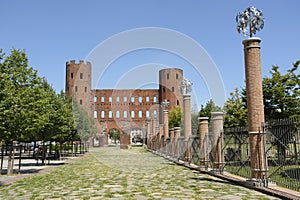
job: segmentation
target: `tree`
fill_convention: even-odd
[[[174,108],[170,110],[169,119],[169,128],[180,127],[182,119],[182,108],[179,106],[178,106],[174,107]]]
[[[210,100],[206,103],[205,108],[202,104],[201,106],[200,113],[199,111],[199,116],[205,117],[209,117],[210,120],[211,116],[211,112],[221,112],[222,110],[222,108],[216,105],[215,104],[212,99]]]
[[[223,110],[224,110],[225,114],[224,127],[238,127],[247,126],[247,110],[245,102],[244,103],[242,99],[242,95],[239,91],[237,87],[235,90],[235,92],[230,92],[230,96],[226,102],[225,102]]]

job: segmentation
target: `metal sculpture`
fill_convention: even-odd
[[[163,102],[161,102],[162,107],[165,109],[170,106],[170,102],[169,101],[165,99]]]
[[[184,79],[183,81],[182,79],[181,89],[182,87],[182,92],[183,94],[187,94],[191,92],[192,91],[192,87],[193,83],[186,79]]]
[[[264,21],[263,14],[261,10],[259,10],[253,6],[252,6],[250,7],[249,7],[244,11],[237,14],[236,19],[237,25],[237,29],[238,33],[242,33],[245,36],[249,36],[251,37],[259,31],[264,28]]]

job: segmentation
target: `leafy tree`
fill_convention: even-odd
[[[199,111],[199,116],[205,117],[209,117],[210,120],[211,116],[211,112],[218,112],[222,111],[222,108],[216,105],[215,104],[212,99],[210,100],[206,103],[205,108],[202,104],[201,106],[200,113]]]
[[[169,117],[169,128],[179,127],[181,125],[182,113],[182,108],[179,106],[178,106],[174,107],[174,108],[170,110]]]
[[[247,110],[245,102],[244,103],[242,99],[242,95],[239,91],[237,87],[235,90],[235,92],[230,93],[230,97],[228,99],[225,103],[223,108],[225,113],[224,127],[236,127],[247,126]]]

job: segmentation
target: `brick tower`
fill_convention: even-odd
[[[85,110],[91,115],[92,113],[91,100],[91,64],[90,62],[84,63],[84,61],[80,60],[78,64],[74,62],[76,61],[72,60],[71,61],[66,63],[66,94],[71,97]]]
[[[166,100],[170,101],[170,105],[168,108],[169,110],[176,106],[182,106],[183,99],[182,95],[181,86],[183,78],[183,73],[182,69],[174,68],[168,68],[159,71],[159,101],[160,103]]]

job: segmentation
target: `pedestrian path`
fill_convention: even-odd
[[[205,174],[203,174],[175,164],[153,154],[141,148],[135,148],[127,150],[122,150],[117,147],[91,149],[91,153],[68,164],[60,166],[21,180],[7,186],[0,186],[0,199],[117,199],[139,199],[137,200],[158,199],[172,200],[181,199],[228,199],[232,200],[239,199],[277,199],[277,198],[263,194]]]

